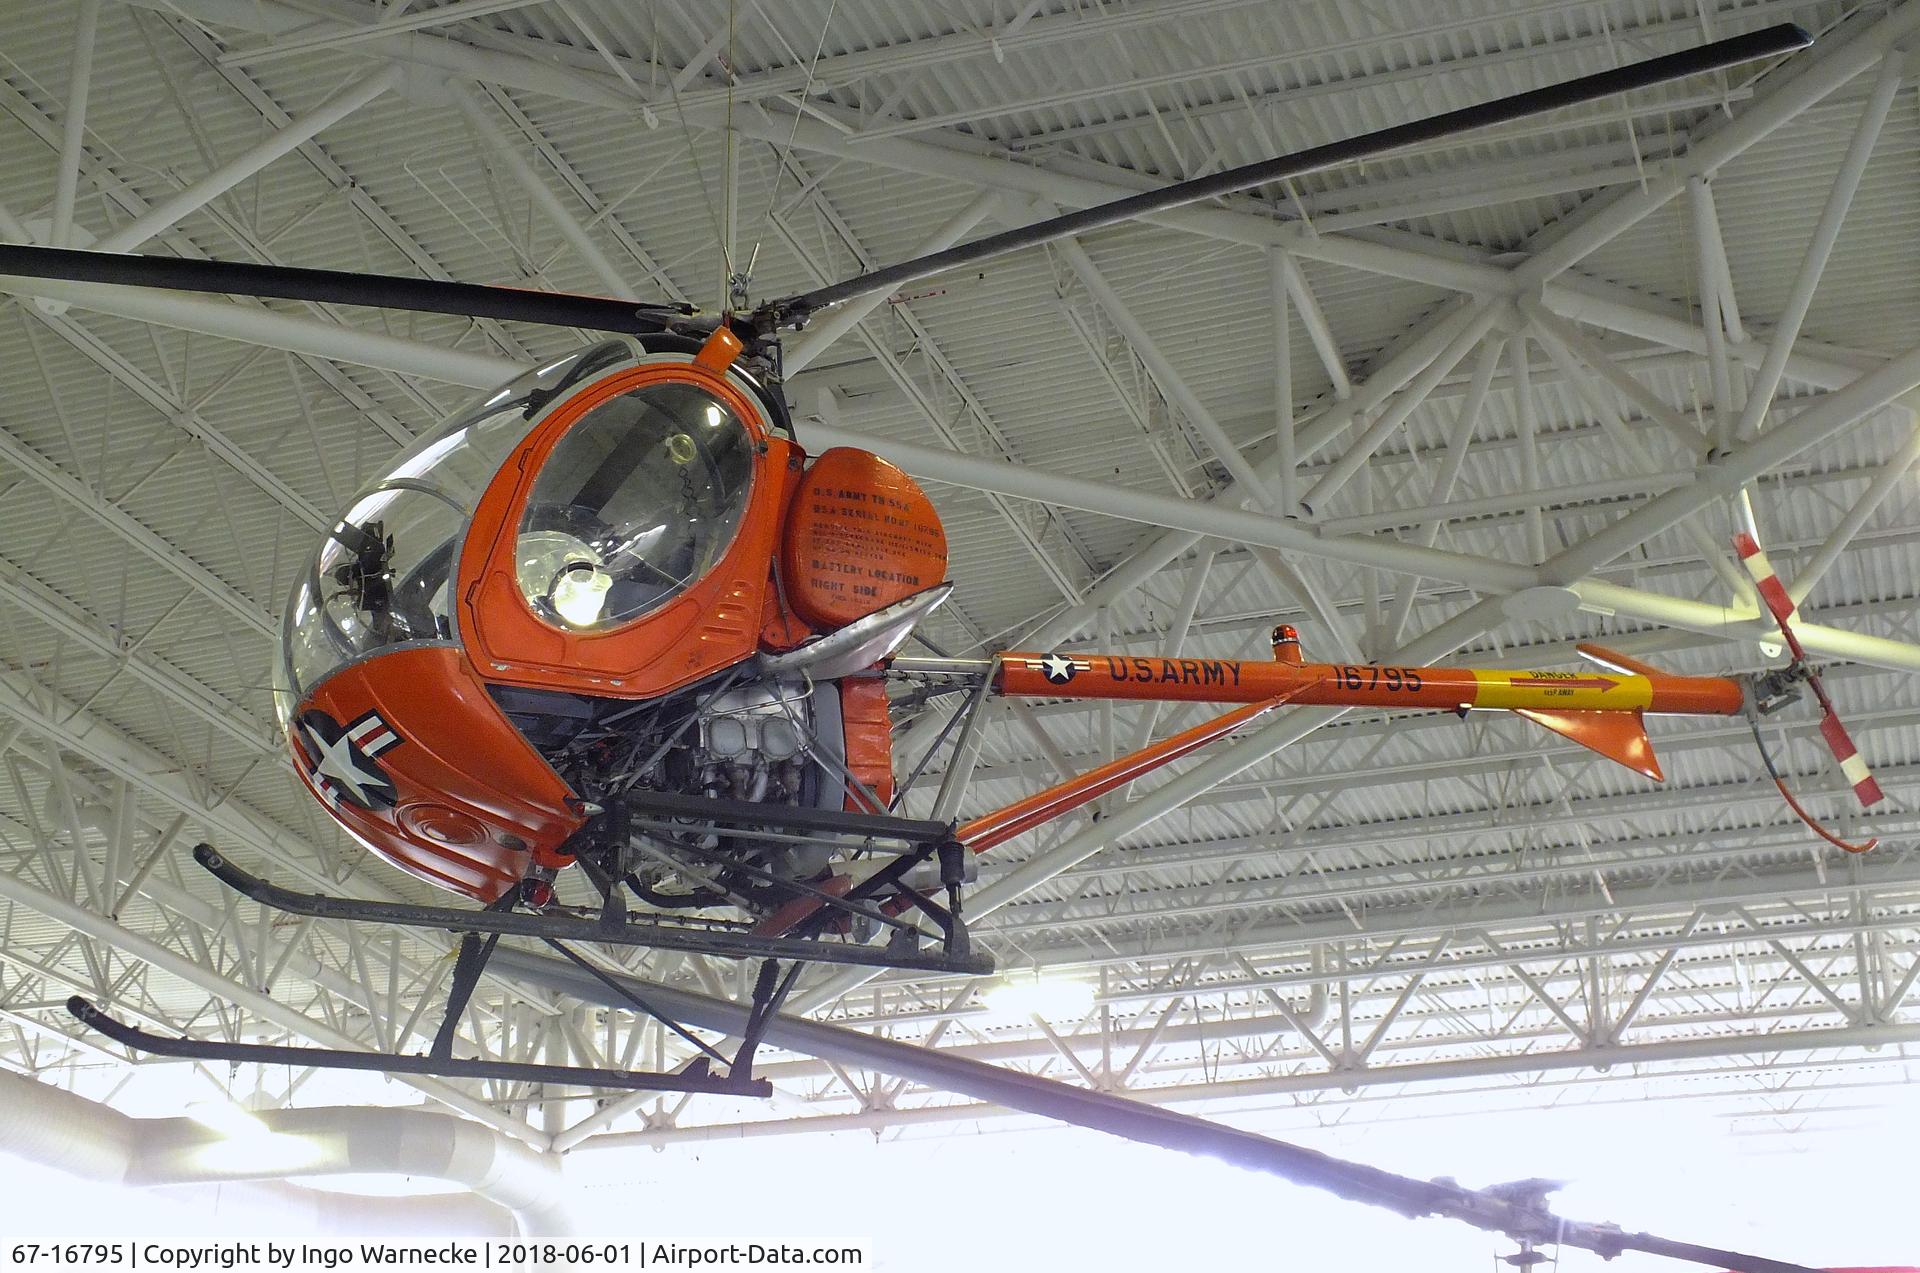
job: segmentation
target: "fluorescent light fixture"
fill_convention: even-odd
[[[980,999],[995,1017],[1010,1021],[1024,1021],[1034,1016],[1050,1019],[1079,1019],[1094,1006],[1095,989],[1089,982],[1042,977],[1006,978],[981,992]]]
[[[231,1100],[216,1099],[190,1102],[184,1109],[186,1116],[198,1124],[231,1139],[264,1136],[270,1134],[266,1123]]]

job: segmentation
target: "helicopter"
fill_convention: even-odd
[[[461,933],[441,1029],[425,1056],[160,1037],[124,1024],[84,999],[68,1005],[83,1022],[132,1047],[161,1055],[632,1089],[768,1095],[751,1070],[756,1048],[806,966],[825,963],[980,976],[994,968],[967,928],[965,894],[978,856],[1290,705],[1360,706],[1391,711],[1513,711],[1657,782],[1663,776],[1643,724],[1646,714],[1746,716],[1755,723],[1809,685],[1824,710],[1821,730],[1866,805],[1880,796],[1791,630],[1792,611],[1769,604],[1794,658],[1788,668],[1754,679],[1676,676],[1594,646],[1595,672],[1310,664],[1292,626],[1275,628],[1271,662],[1013,650],[974,660],[902,655],[907,638],[950,597],[946,535],[931,499],[901,468],[859,448],[806,452],[782,390],[781,338],[833,307],[992,257],[1340,164],[1802,48],[1811,37],[1786,24],[1071,212],[801,293],[714,313],[639,301],[293,268],[0,244],[0,274],[358,305],[583,328],[607,338],[533,368],[430,429],[355,496],[305,564],[283,614],[275,704],[297,774],[327,815],[383,861],[466,902],[436,906],[301,894],[252,875],[207,844],[197,862],[237,892],[285,913]],[[542,940],[695,1046],[696,1060],[669,1074],[457,1057],[456,1026],[501,936]],[[1219,703],[1232,710],[979,817],[958,819],[969,766],[950,763],[927,816],[903,815],[901,798],[948,739],[966,756],[993,697]],[[747,1018],[729,1058],[572,950],[577,941],[759,961]],[[964,701],[915,764],[896,765],[892,687],[905,681]],[[1739,546],[1765,597],[1772,568],[1751,542]],[[565,872],[585,878],[590,904],[565,899]]]

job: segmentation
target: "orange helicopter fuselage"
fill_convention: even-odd
[[[725,328],[696,353],[648,355],[585,382],[546,406],[481,491],[460,541],[448,640],[402,642],[345,663],[302,693],[289,730],[298,772],[335,819],[380,857],[417,877],[482,902],[492,902],[531,873],[569,865],[568,842],[591,812],[501,708],[503,688],[594,700],[650,700],[679,691],[758,655],[785,652],[944,579],[945,536],[930,502],[902,472],[870,453],[841,448],[812,461],[797,443],[775,431],[785,412],[774,393],[729,368],[739,344]],[[753,454],[749,492],[731,541],[713,565],[664,605],[628,623],[577,630],[535,610],[516,577],[516,542],[536,480],[561,441],[594,411],[624,394],[664,385],[691,385],[726,407],[748,430]],[[849,677],[840,688],[847,766],[872,792],[892,789],[890,733],[884,687],[876,678]]]

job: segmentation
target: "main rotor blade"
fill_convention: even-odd
[[[232,294],[494,319],[637,334],[659,332],[673,316],[692,312],[690,307],[437,280],[259,264],[96,252],[0,243],[0,275],[137,286],[173,291]]]
[[[1794,24],[1781,25],[1464,108],[1193,179],[1038,222],[856,276],[816,290],[769,303],[761,313],[776,326],[802,322],[815,311],[1013,251],[1391,151],[1409,145],[1436,140],[1803,48],[1812,43],[1812,36]]]

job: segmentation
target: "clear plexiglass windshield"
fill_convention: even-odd
[[[591,346],[536,369],[474,403],[413,444],[360,493],[322,541],[296,584],[283,619],[280,675],[276,676],[276,704],[283,726],[308,689],[342,665],[393,644],[454,639],[453,582],[457,574],[459,550],[477,502],[504,461],[527,436],[545,405],[560,393],[599,371],[634,356],[634,348],[618,341]]]
[[[593,408],[560,440],[543,465],[527,502],[517,541],[517,576],[529,605],[546,621],[574,630],[604,629],[633,620],[662,606],[708,572],[732,543],[747,505],[753,469],[754,445],[748,430],[722,401],[698,386],[677,382],[639,387]]]

